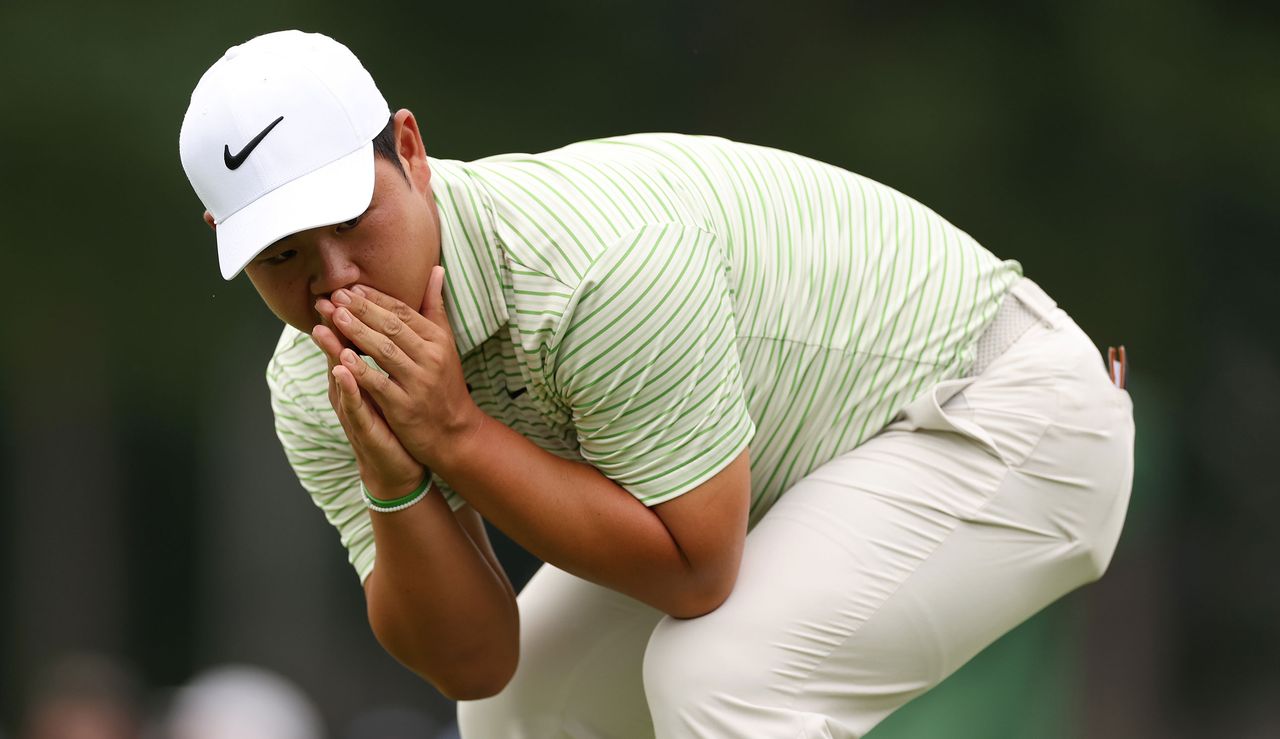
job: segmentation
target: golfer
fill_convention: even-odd
[[[501,155],[469,163],[429,157],[418,120],[407,110],[392,111],[355,55],[328,37],[286,30],[229,49],[197,84],[179,136],[182,163],[214,229],[223,277],[245,273],[285,328],[267,371],[279,439],[301,482],[337,530],[365,589],[371,629],[390,654],[458,703],[465,737],[858,737],[1039,609],[1105,572],[1120,533],[1130,488],[1134,429],[1129,395],[1110,380],[1094,343],[1036,284],[923,205],[867,178],[795,154],[708,137],[648,133],[583,142],[542,154]],[[517,598],[485,537],[486,519],[546,563]]]

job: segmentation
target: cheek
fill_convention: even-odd
[[[372,287],[398,299],[415,309],[420,307],[430,269],[430,265],[422,247],[416,245],[406,238],[393,244],[385,242],[366,251],[362,260],[362,279]]]
[[[309,333],[318,319],[314,309],[314,300],[307,286],[306,280],[286,277],[282,275],[265,274],[261,268],[246,272],[255,288],[264,302],[274,315],[285,323],[301,331]]]
[[[399,283],[398,287],[400,299],[415,310],[420,310],[430,276],[431,262],[422,254],[421,250],[415,250],[403,256],[403,268],[397,276]]]

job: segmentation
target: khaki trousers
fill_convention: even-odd
[[[721,608],[701,618],[679,621],[628,598],[545,565],[519,596],[522,624],[521,662],[510,686],[494,698],[458,704],[460,730],[467,739],[570,737],[750,738],[861,737],[892,712],[938,683],[1004,633],[1064,594],[1101,576],[1111,559],[1124,519],[1132,480],[1134,431],[1130,396],[1110,383],[1098,351],[1076,323],[1025,279],[1010,292],[1040,319],[977,376],[942,382],[906,408],[893,423],[866,443],[820,467],[786,493],[748,536],[738,586]]]

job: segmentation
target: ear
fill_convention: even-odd
[[[204,222],[208,225],[210,229],[216,231],[216,224],[213,217],[210,212],[206,210],[203,214],[203,218]]]
[[[405,172],[415,189],[425,190],[430,180],[430,172],[425,147],[416,119],[408,109],[400,109],[394,116],[394,135],[399,156]]]

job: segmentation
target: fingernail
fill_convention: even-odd
[[[335,320],[341,323],[347,323],[351,317],[349,311],[344,308],[339,308],[333,313]]]
[[[341,361],[345,364],[354,365],[356,361],[356,355],[351,349],[344,349],[341,353]]]
[[[316,308],[318,312],[327,313],[332,311],[332,302],[322,298],[316,301]]]
[[[351,291],[358,295],[362,297],[367,297],[367,294],[365,290],[362,286],[357,285],[351,288]]]
[[[339,305],[348,305],[351,301],[350,296],[344,289],[340,289],[332,293],[332,301]]]

